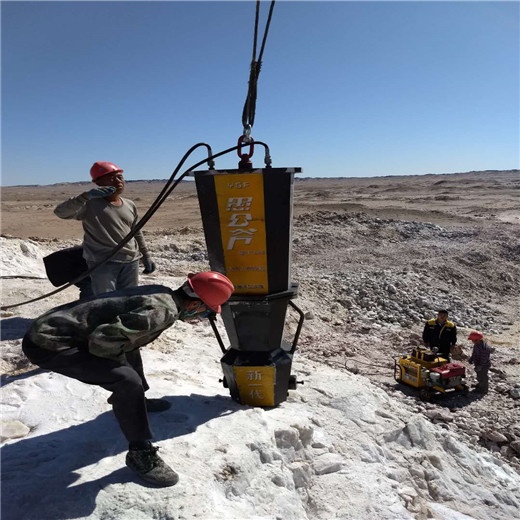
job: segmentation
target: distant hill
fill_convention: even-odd
[[[513,169],[509,170],[490,170],[444,173],[429,173],[423,174],[397,175],[361,176],[339,177],[324,177],[320,176],[312,177],[307,176],[303,177],[297,174],[294,179],[299,182],[323,180],[335,180],[364,179],[401,178],[427,177],[440,176],[483,176],[493,174],[520,174],[520,169]],[[11,185],[8,187],[42,187],[46,186],[50,187],[71,186],[92,186],[92,181],[79,181],[77,182],[63,182],[45,185],[41,184],[17,185]],[[126,183],[130,184],[135,183],[145,183],[147,184],[164,183],[169,179],[141,179],[135,180],[125,179]],[[191,178],[187,179],[183,179],[180,183],[190,183],[195,181]]]

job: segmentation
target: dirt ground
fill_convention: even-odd
[[[417,176],[331,179],[307,179],[302,176],[295,182],[292,278],[301,285],[297,303],[308,316],[300,339],[299,354],[364,375],[412,410],[429,414],[432,421],[444,423],[446,428],[459,433],[461,440],[493,451],[520,467],[520,424],[515,390],[520,388],[520,190],[519,170]],[[491,391],[485,396],[452,394],[440,397],[433,403],[420,403],[414,390],[397,385],[393,378],[394,358],[419,344],[425,319],[432,318],[439,307],[447,307],[459,330],[460,361],[466,365],[470,383],[475,381],[473,369],[466,361],[470,350],[467,332],[480,329],[494,346]],[[142,278],[144,284],[208,267],[207,257],[194,182],[185,182],[171,195],[143,230],[158,267],[158,274]],[[39,246],[44,253],[81,242],[81,223],[61,220],[52,213],[56,204],[91,188],[90,182],[47,186],[6,187],[2,189],[2,236],[8,239],[20,238]],[[9,304],[46,292],[53,287],[44,280],[4,279],[2,304]],[[143,215],[164,185],[159,181],[128,182],[125,195],[135,201],[139,211]],[[18,316],[34,317],[39,311],[71,299],[71,293],[57,295],[38,307],[29,306],[2,317]],[[6,371],[23,368],[23,360],[15,356],[3,365]],[[289,311],[287,337],[294,332],[296,317]]]
[[[295,216],[308,212],[323,210],[350,214],[362,212],[373,217],[408,221],[429,222],[439,225],[458,225],[483,228],[504,222],[520,225],[520,171],[507,171],[474,172],[445,175],[399,176],[367,178],[311,179],[299,175],[300,179],[295,184]],[[91,188],[94,184],[87,182],[37,186],[2,187],[2,234],[22,238],[37,237],[41,239],[68,239],[81,237],[81,225],[57,219],[52,211],[56,204]],[[173,230],[185,226],[201,227],[200,216],[194,183],[188,181],[180,184],[147,225],[146,230],[151,231]],[[143,215],[165,184],[161,181],[128,181],[125,195],[135,201],[139,211]]]

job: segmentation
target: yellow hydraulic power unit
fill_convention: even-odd
[[[445,393],[449,390],[467,392],[468,388],[464,382],[465,376],[465,366],[455,363],[449,363],[445,358],[441,357],[435,352],[429,349],[423,348],[414,348],[411,355],[404,355],[394,360],[394,377],[397,382],[406,384],[419,389],[421,400],[430,401],[436,392]]]
[[[222,308],[222,317],[231,346],[226,349],[213,320],[212,325],[224,355],[221,360],[224,387],[229,388],[232,397],[243,404],[258,406],[275,406],[287,399],[288,389],[296,389],[296,378],[291,375],[291,364],[305,315],[291,300],[297,296],[299,286],[291,281],[292,210],[294,175],[301,172],[301,168],[273,168],[255,169],[251,167],[234,170],[210,170],[194,172],[206,242],[211,269],[222,273],[229,277],[235,286],[235,293]],[[288,305],[299,314],[298,325],[292,343],[284,342],[284,330]]]

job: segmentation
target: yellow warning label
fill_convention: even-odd
[[[261,173],[215,175],[215,185],[218,207],[226,273],[235,286],[235,294],[268,294],[268,280],[265,219],[263,177]]]
[[[240,403],[253,406],[274,406],[275,401],[274,396],[275,374],[276,367],[272,366],[233,366],[235,377],[239,392]]]

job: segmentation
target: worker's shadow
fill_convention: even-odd
[[[97,495],[111,485],[131,481],[148,486],[126,467],[124,454],[127,450],[127,444],[111,411],[107,411],[90,421],[58,431],[22,440],[2,447],[2,493],[1,516],[2,520],[61,520],[89,517],[96,507]],[[227,396],[190,395],[165,397],[173,405],[170,409],[159,414],[150,414],[150,420],[154,434],[154,441],[169,439],[194,432],[198,426],[212,419],[231,414],[241,409],[240,405]],[[88,474],[89,481],[83,481],[79,470],[91,465]],[[106,470],[115,464],[112,458],[117,455],[118,469],[106,475]],[[92,480],[96,473],[102,476]],[[165,459],[169,454],[165,451]]]
[[[448,408],[462,408],[469,405],[475,401],[480,399],[484,396],[470,392],[447,391],[445,394],[435,393],[430,402],[441,407]],[[413,397],[420,401],[419,392],[417,389],[401,383],[397,383],[393,386],[397,390],[408,396]]]
[[[445,394],[440,394],[434,398],[434,403],[441,407],[450,409],[454,409],[463,408],[483,398],[483,395],[481,394],[470,392],[465,393],[459,392],[448,392]]]
[[[0,320],[0,341],[8,340],[19,339],[23,337],[28,329],[30,324],[34,321],[31,319],[18,317],[9,318]]]

